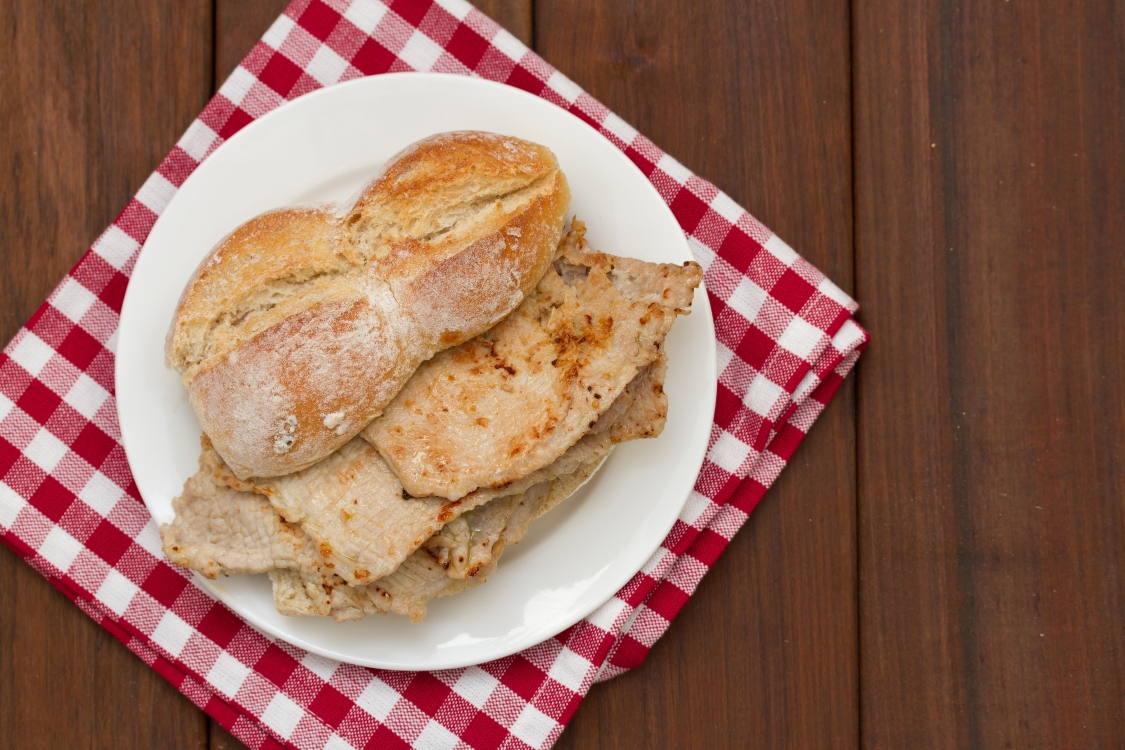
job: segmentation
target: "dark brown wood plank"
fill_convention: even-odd
[[[0,340],[7,341],[126,203],[206,101],[211,73],[211,9],[209,0],[156,3],[129,0],[108,4],[11,0],[0,11],[0,237],[4,292],[0,297]],[[0,748],[99,747],[113,748],[204,747],[207,724],[198,709],[4,547],[0,557]]]
[[[854,399],[849,383],[825,413],[788,468],[641,668],[594,689],[560,740],[558,748],[630,748],[855,747],[858,741],[854,453]],[[536,0],[535,47],[548,60],[683,163],[721,187],[847,289],[852,283],[852,253],[848,3],[776,0],[730,3],[687,0],[617,3]]]
[[[1125,27],[1125,5],[1099,2],[899,2],[878,0],[854,4],[857,290],[875,340],[858,371],[862,738],[866,748],[1120,747],[1125,733],[1125,384],[1119,372],[1125,360]]]

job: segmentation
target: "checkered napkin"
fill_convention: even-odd
[[[75,603],[250,747],[343,748],[547,748],[555,741],[591,686],[640,664],[788,460],[867,342],[867,335],[852,319],[856,303],[713,185],[698,178],[463,0],[295,0],[250,52],[136,196],[0,355],[0,537]],[[528,90],[574,113],[611,140],[646,174],[676,215],[704,272],[718,336],[718,402],[706,460],[686,507],[662,546],[626,587],[587,619],[526,652],[478,666],[430,673],[389,672],[339,664],[261,635],[208,595],[184,570],[165,562],[157,530],[140,499],[121,445],[114,398],[114,353],[119,312],[135,259],[154,222],[188,175],[214,149],[250,121],[309,90],[365,75],[414,69],[482,76]]]

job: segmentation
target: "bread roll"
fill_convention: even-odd
[[[347,211],[332,206],[282,209],[264,214],[235,229],[203,262],[184,292],[167,339],[166,364],[180,372],[201,427],[239,478],[278,476],[307,467],[343,445],[379,414],[421,362],[486,330],[518,306],[546,271],[559,240],[569,204],[569,189],[555,157],[547,148],[514,138],[474,132],[433,135],[400,153]]]

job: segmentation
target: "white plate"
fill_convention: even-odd
[[[246,220],[268,209],[302,202],[350,200],[390,156],[420,138],[442,131],[473,129],[510,134],[547,145],[557,155],[574,195],[570,213],[586,220],[591,246],[611,253],[662,262],[684,262],[692,257],[681,228],[650,182],[619,150],[581,120],[540,98],[508,86],[460,76],[406,73],[364,78],[307,94],[250,124],[206,159],[182,186],[155,225],[138,260],[124,302],[117,349],[116,392],[123,443],[141,495],[158,524],[172,520],[171,502],[197,467],[200,430],[177,375],[163,367],[163,344],[180,293],[198,264],[220,239]],[[669,531],[690,493],[706,448],[715,404],[716,358],[712,318],[706,294],[698,290],[690,315],[678,321],[665,344],[670,361],[666,385],[670,403],[667,425],[660,438],[623,444],[585,488],[535,524],[520,544],[506,552],[496,573],[482,587],[430,603],[428,620],[417,625],[395,615],[339,624],[327,618],[289,618],[276,613],[266,575],[197,580],[257,628],[309,651],[351,663],[393,669],[443,669],[478,663],[520,651],[562,631],[606,602],[642,567]]]

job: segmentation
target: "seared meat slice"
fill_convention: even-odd
[[[359,607],[367,614],[391,612],[407,616],[415,623],[426,619],[428,600],[458,593],[483,583],[496,568],[499,557],[505,548],[516,543],[524,536],[531,521],[543,515],[575,492],[598,467],[601,459],[581,466],[574,472],[537,485],[520,495],[495,500],[461,517],[479,516],[468,521],[470,526],[481,530],[483,535],[475,539],[479,564],[468,578],[451,578],[442,563],[428,546],[417,550],[391,575],[364,587],[353,588],[360,600]],[[340,589],[300,580],[298,574],[287,574],[291,582],[279,593],[278,579],[274,578],[275,603],[284,614],[332,615],[335,619],[357,619],[357,606],[353,599],[343,600],[338,610],[336,602]],[[307,602],[294,606],[293,594]]]
[[[463,345],[444,351],[420,367],[379,418],[366,427],[362,435],[380,450],[410,495],[460,499],[479,488],[502,487],[548,465],[588,432],[643,368],[661,359],[664,339],[677,315],[686,313],[702,274],[698,264],[673,265],[648,263],[589,250],[584,238],[584,226],[577,220],[561,246],[554,265],[520,307],[497,326]]]
[[[275,606],[279,613],[290,616],[331,616],[338,621],[358,620],[371,613],[379,612],[364,595],[364,588],[344,585],[326,585],[305,579],[299,571],[278,569],[268,572],[272,583]]]
[[[320,555],[336,574],[352,585],[363,585],[393,572],[408,555],[447,522],[463,511],[458,503],[439,498],[412,498],[404,496],[401,484],[375,449],[360,438],[356,438],[311,467],[289,475],[267,479],[241,481],[215,456],[220,465],[221,480],[233,488],[256,493],[265,497],[285,520],[300,527],[311,540]]]
[[[459,517],[447,524],[423,544],[423,548],[429,552],[443,569],[446,576],[452,579],[462,579],[474,576],[478,571],[492,560],[492,550],[501,535],[514,508],[522,499],[522,494],[496,499]]]
[[[213,580],[221,573],[228,575],[264,572],[275,569],[297,570],[305,580],[325,582],[332,579],[332,573],[325,565],[307,536],[300,528],[285,522],[262,496],[233,490],[220,481],[214,451],[204,450],[200,470],[185,483],[184,493],[172,502],[176,515],[172,523],[161,526],[164,553],[172,562],[194,569]]]
[[[304,579],[298,571],[283,569],[269,570],[269,575],[272,585],[275,607],[279,613],[289,616],[329,616],[332,611],[332,595],[333,587],[326,587],[313,581]],[[349,587],[356,591],[355,587]]]
[[[538,483],[572,471],[576,464],[590,459],[567,453],[589,431],[588,443],[606,451],[610,442],[654,435],[662,429],[667,404],[662,389],[665,362],[661,344],[675,317],[688,305],[699,279],[698,265],[679,267],[618,258],[586,250],[581,221],[562,243],[559,258],[537,289],[514,314],[486,334],[436,357],[418,371],[390,408],[363,433],[379,450],[358,437],[310,468],[281,477],[242,481],[217,461],[229,486],[264,494],[286,521],[300,525],[330,569],[351,585],[363,585],[390,574],[416,549],[443,526],[496,497],[517,494]],[[455,575],[466,575],[475,563],[443,558]],[[642,390],[644,407],[633,408]],[[607,436],[601,432],[623,419]],[[466,533],[463,523],[452,531]]]
[[[663,351],[657,360],[641,369],[633,380],[628,384],[623,392],[599,418],[589,433],[595,434],[609,429],[612,442],[617,443],[638,439],[657,437],[663,430],[667,416],[667,397],[662,388],[667,369],[667,359]]]
[[[549,465],[504,487],[478,490],[456,502],[434,497],[417,498],[406,496],[400,484],[376,449],[358,437],[310,468],[287,476],[247,482],[237,479],[214,452],[207,460],[216,463],[221,481],[233,488],[264,495],[287,522],[297,524],[308,537],[328,568],[350,585],[364,585],[390,574],[416,549],[455,518],[496,498],[520,493],[536,484],[574,471],[579,465],[604,458],[612,449],[612,434],[591,435]]]
[[[350,569],[337,564],[341,558],[325,542],[317,542],[305,527],[285,521],[262,492],[281,493],[274,485],[249,486],[234,477],[205,439],[198,473],[186,481],[184,493],[173,501],[177,517],[161,528],[165,553],[171,561],[199,571],[208,577],[280,570],[296,571],[302,581],[332,586],[352,583],[339,574]],[[342,508],[341,518],[346,531],[348,519],[342,517],[352,508],[358,523],[385,524],[382,512],[397,519],[398,526],[387,529],[372,547],[387,559],[390,550],[403,556],[387,573],[394,572],[409,555],[437,532],[440,540],[429,544],[447,563],[441,568],[454,578],[470,577],[472,567],[481,567],[489,558],[491,547],[480,543],[497,535],[494,510],[470,518],[465,527],[470,533],[462,539],[475,547],[471,555],[451,540],[458,538],[458,528],[441,523],[440,511],[434,515],[432,498],[403,498],[401,494],[366,496],[359,505],[346,502],[370,482],[355,484],[356,478],[387,471],[382,458],[364,441],[352,441],[360,445],[362,455],[346,465],[350,470],[321,481],[317,472],[303,485],[282,484],[282,490],[313,494],[327,506]],[[613,449],[608,435],[592,435],[578,443],[552,465],[511,486],[506,493],[499,490],[481,491],[478,505],[489,506],[489,499],[521,492],[528,487],[571,473],[588,464],[598,465]],[[432,529],[408,550],[397,536],[403,528]],[[458,505],[443,500],[438,505]]]

